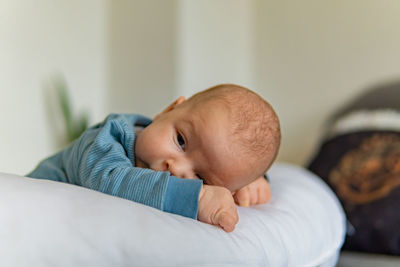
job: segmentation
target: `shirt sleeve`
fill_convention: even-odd
[[[197,218],[199,193],[202,186],[202,181],[185,179],[171,176],[169,172],[161,172],[135,167],[133,149],[135,136],[131,125],[122,117],[108,119],[102,124],[89,129],[71,146],[62,152],[62,163],[70,183],[76,184],[108,194],[127,199],[168,212],[195,219]]]

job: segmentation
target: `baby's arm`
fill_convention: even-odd
[[[55,180],[83,186],[97,191],[127,199],[168,212],[197,219],[199,194],[202,187],[202,180],[189,180],[171,176],[169,172],[158,172],[148,169],[134,167],[134,134],[129,117],[122,115],[110,115],[105,121],[90,128],[78,139],[67,148],[41,162],[34,171],[30,173],[29,177]]]
[[[129,164],[120,159],[117,165],[126,165],[123,167],[106,168],[99,173],[96,173],[96,169],[102,169],[95,166],[88,168],[90,174],[81,176],[89,178],[83,181],[83,185],[96,190],[128,199],[168,212],[199,220],[206,223],[218,226],[227,232],[233,231],[238,221],[238,217],[235,204],[232,195],[230,191],[224,187],[203,185],[201,180],[191,179],[184,179],[172,176],[167,172],[159,172],[151,170],[129,166]]]
[[[92,148],[86,149],[76,161],[67,159],[65,167],[76,175],[70,177],[75,177],[72,183],[86,187],[91,189],[137,202],[164,211],[195,219],[197,218],[199,193],[202,187],[202,181],[193,179],[189,180],[171,176],[169,172],[159,172],[148,169],[134,167],[128,158],[121,153],[113,153],[113,148],[108,147],[108,153],[93,153]],[[99,147],[94,144],[94,150],[98,151]]]
[[[271,195],[269,183],[264,177],[260,177],[251,183],[235,192],[234,199],[237,204],[241,206],[247,207],[251,205],[255,205],[269,202]]]

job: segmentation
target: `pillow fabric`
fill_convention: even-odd
[[[0,174],[0,266],[253,266],[334,266],[344,237],[345,227],[345,218],[340,205],[333,193],[318,177],[301,168],[286,164],[275,164],[268,173],[271,183],[272,197],[269,203],[248,208],[238,207],[240,220],[234,232],[226,233],[219,228],[177,215],[162,212],[153,208],[74,185],[45,180],[40,180],[8,174]]]
[[[309,165],[309,169],[324,179],[335,192],[343,205],[349,222],[349,227],[344,249],[355,251],[400,255],[400,214],[399,210],[400,194],[400,84],[396,83],[373,89],[362,94],[336,112],[328,122],[326,126],[327,133],[318,151]]]

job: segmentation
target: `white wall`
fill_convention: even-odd
[[[235,83],[254,88],[255,64],[254,37],[255,33],[253,7],[255,1],[229,0],[210,0],[194,1],[178,0],[177,39],[177,77],[177,89],[176,96],[182,95],[189,96],[194,93],[220,83]]]
[[[256,15],[257,73],[258,88],[262,88],[264,96],[268,98],[276,108],[282,122],[283,140],[280,159],[297,163],[303,163],[308,159],[318,141],[322,123],[334,109],[358,93],[378,83],[400,78],[400,1],[392,0],[377,1],[373,0],[331,1],[308,0],[302,1],[267,1],[259,0],[255,9]]]
[[[73,0],[67,1],[37,0],[16,0],[10,1],[0,0],[0,122],[2,126],[0,136],[0,171],[24,174],[33,169],[38,160],[56,151],[55,136],[50,126],[45,104],[44,88],[46,81],[56,73],[60,73],[64,75],[70,87],[75,109],[87,108],[92,116],[92,120],[96,120],[103,116],[105,81],[105,32],[106,18],[105,1],[92,0],[86,1]]]
[[[176,1],[152,0],[131,0],[127,1],[109,1],[108,48],[108,96],[107,111],[112,112],[123,112],[140,113],[152,117],[173,99],[175,88],[176,57],[175,53],[176,31],[175,27],[176,11]]]

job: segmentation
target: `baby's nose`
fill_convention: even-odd
[[[180,161],[182,162],[172,161],[166,161],[165,166],[166,164],[166,169],[174,176],[187,179],[193,179],[194,177],[193,172],[190,167],[188,163],[186,162]]]

